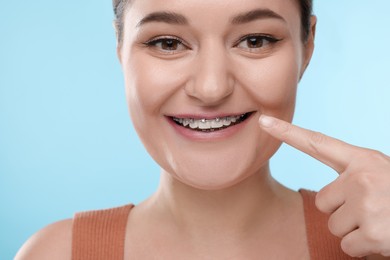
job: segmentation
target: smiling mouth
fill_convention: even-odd
[[[191,130],[203,132],[213,132],[222,130],[239,124],[243,122],[249,118],[253,113],[252,111],[247,113],[235,116],[217,117],[218,118],[206,119],[183,118],[171,117],[174,122],[178,125]]]

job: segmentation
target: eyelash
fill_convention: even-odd
[[[181,45],[185,47],[183,48],[190,49],[187,44],[185,44],[183,40],[178,37],[172,36],[159,36],[161,37],[156,37],[144,43],[145,46],[151,48],[157,48],[160,50],[165,53],[174,53],[178,51],[176,50],[166,50],[161,47],[159,49],[157,46],[157,44],[162,44],[166,43],[170,44],[167,42],[171,41],[171,44],[175,44],[177,46]]]
[[[282,40],[280,39],[278,39],[270,35],[264,34],[249,34],[251,35],[246,35],[238,40],[236,44],[233,46],[240,48],[239,45],[244,42],[247,41],[247,43],[249,43],[248,41],[251,39],[255,38],[257,41],[261,41],[261,46],[252,48],[248,47],[248,49],[253,50],[264,49],[262,48],[268,47],[263,45],[272,45]],[[266,41],[269,43],[264,44],[264,41]]]
[[[235,47],[244,49],[248,49],[252,52],[257,51],[268,46],[265,45],[272,45],[282,40],[278,39],[270,35],[262,34],[249,34],[251,35],[246,35],[240,38],[234,46]],[[146,47],[151,48],[156,48],[160,51],[169,54],[173,54],[182,50],[177,50],[177,46],[182,46],[183,50],[186,49],[191,49],[183,40],[178,37],[172,36],[159,36],[161,37],[156,37],[144,43],[143,43]],[[256,38],[256,41],[261,41],[261,46],[252,48],[248,47],[249,48],[240,47],[240,44],[247,41],[251,39]],[[158,47],[158,44],[165,44],[163,43],[170,45],[174,45],[173,49],[164,49],[163,46]],[[264,41],[266,41],[269,43],[264,44]]]

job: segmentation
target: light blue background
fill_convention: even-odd
[[[17,250],[28,237],[47,224],[62,219],[72,217],[73,213],[78,211],[115,206],[131,202],[138,203],[152,193],[157,186],[159,175],[159,168],[147,155],[135,134],[128,117],[124,95],[122,74],[115,55],[115,42],[112,21],[111,1],[76,0],[60,1],[38,0],[0,1],[0,259],[11,259]],[[315,2],[315,11],[319,18],[317,33],[317,48],[310,67],[300,85],[296,115],[294,122],[299,125],[328,134],[354,144],[369,147],[390,153],[389,129],[390,91],[389,83],[390,53],[390,1],[383,0],[363,1],[351,1],[328,0]],[[302,187],[318,190],[337,176],[332,170],[307,156],[284,145],[272,161],[274,175],[283,183],[295,189]]]

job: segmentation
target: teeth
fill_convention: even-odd
[[[219,118],[211,119],[199,119],[177,118],[173,118],[174,121],[184,126],[185,127],[190,127],[191,129],[210,130],[218,129],[223,127],[226,126],[226,127],[237,122],[237,121],[241,119],[242,120],[245,116],[245,114],[237,116],[231,116]]]
[[[219,121],[221,120],[219,118],[215,120],[212,120],[211,123],[211,127],[214,128],[219,128],[223,127],[223,123]]]
[[[188,126],[190,124],[190,120],[188,119],[182,119],[183,122],[181,123],[185,126]]]
[[[228,126],[233,122],[230,121],[230,117],[225,117],[227,118],[223,118],[222,121],[222,122],[224,126]]]
[[[208,120],[202,119],[198,124],[198,128],[201,129],[210,129],[211,127],[211,122]]]
[[[191,119],[190,122],[189,126],[193,129],[198,128],[198,124],[199,120],[197,120]]]

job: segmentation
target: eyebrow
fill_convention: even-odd
[[[183,25],[189,25],[188,19],[184,16],[178,13],[162,11],[163,12],[154,12],[147,15],[138,22],[136,27],[139,27],[145,24],[155,22],[162,22],[170,24]],[[241,24],[248,23],[260,19],[265,19],[270,18],[277,19],[281,20],[285,22],[285,19],[280,15],[269,9],[256,9],[248,12],[242,13],[235,16],[231,19],[231,23],[236,25]]]
[[[269,18],[282,20],[282,21],[286,22],[284,18],[280,15],[269,9],[257,9],[244,13],[242,13],[232,18],[231,23],[236,25],[241,24],[247,23],[260,19],[265,19]]]
[[[156,22],[164,22],[170,24],[184,25],[188,25],[188,21],[187,18],[180,14],[175,13],[171,12],[153,12],[144,17],[139,23],[138,21],[137,27],[139,27],[147,23]]]

